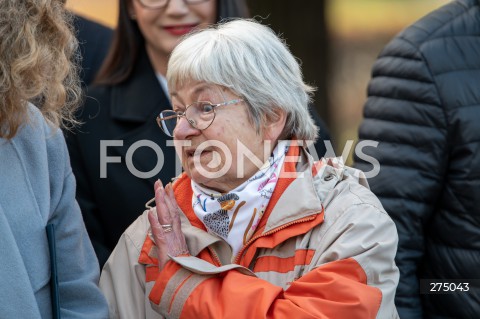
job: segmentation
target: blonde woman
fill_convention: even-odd
[[[62,0],[1,0],[0,5],[0,254],[2,258],[0,265],[0,318],[51,318],[60,314],[63,318],[107,318],[107,309],[105,301],[97,286],[99,272],[98,265],[84,226],[79,208],[75,200],[75,181],[70,167],[67,149],[59,125],[71,123],[71,114],[80,97],[79,83],[75,66],[71,63],[77,48],[77,43],[71,31]],[[54,251],[56,256],[59,304],[56,314],[52,306],[51,290],[51,270],[55,265],[49,261]],[[55,225],[56,249],[51,251],[45,230],[47,225]]]

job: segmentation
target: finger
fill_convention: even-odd
[[[164,201],[165,196],[163,196],[161,190],[165,189],[164,188],[162,181],[160,179],[156,179],[158,180],[154,183],[154,188],[155,194],[160,193],[159,196],[155,196],[156,205],[160,207],[162,205],[157,203],[165,202]]]
[[[176,200],[174,193],[173,188],[171,184],[168,184],[165,189],[166,193],[167,193],[166,200],[168,206],[170,210],[170,214],[172,222],[173,227],[174,225],[174,230],[178,232],[181,231],[181,227],[180,214],[181,211]]]
[[[184,252],[188,252],[188,248],[186,242],[186,240],[181,228],[181,224],[180,215],[181,211],[176,200],[172,185],[170,182],[165,188],[166,196],[165,200],[170,210],[172,221],[173,232],[175,235],[175,240],[178,247],[178,251]]]
[[[170,182],[165,188],[165,190],[169,199],[170,202],[175,212],[177,209],[179,210],[178,204],[176,200],[173,188],[173,187]]]
[[[185,237],[181,229],[181,224],[180,213],[182,212],[177,202],[174,193],[173,188],[170,184],[165,187],[165,191],[167,192],[167,197],[171,203],[171,204],[174,208],[175,209],[171,211],[172,213],[171,217],[172,217],[173,224],[173,228],[177,237],[178,243],[179,241],[181,248],[182,246],[182,251],[187,251],[188,253],[188,248],[187,246]]]
[[[163,188],[163,184],[160,179],[156,179],[158,180],[154,183],[154,191],[155,191],[159,188]]]
[[[148,213],[148,219],[150,224],[153,237],[154,240],[157,245],[161,242],[164,241],[164,237],[165,238],[163,229],[153,209],[151,209]]]
[[[163,225],[172,224],[172,219],[170,215],[169,209],[165,201],[166,197],[166,193],[163,187],[164,186],[157,188],[156,192],[155,193],[155,198],[157,213],[157,218],[160,224]]]
[[[170,183],[166,185],[165,190],[165,202],[169,210],[170,217],[173,221],[174,219],[174,218],[177,214],[177,206],[175,197],[173,193],[173,189],[171,185],[171,183]]]
[[[148,218],[151,227],[153,240],[156,246],[157,250],[158,264],[159,270],[162,270],[168,260],[167,244],[164,232],[161,226],[153,209],[148,212]]]
[[[173,187],[170,184],[166,186],[165,190],[167,193],[167,198],[166,200],[169,204],[172,221],[174,228],[175,231],[179,231],[181,230],[181,226],[180,213],[181,211],[176,201],[176,199],[173,191]]]
[[[181,227],[180,210],[176,201],[172,186],[169,184],[165,187],[166,195],[166,201],[170,211],[172,223],[173,230],[177,239],[177,243],[180,244],[181,250],[185,250],[186,246],[185,239]]]

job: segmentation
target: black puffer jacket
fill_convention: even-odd
[[[360,128],[359,136],[361,140],[374,140],[379,142],[377,147],[364,148],[364,152],[378,160],[381,166],[379,174],[369,180],[372,189],[396,223],[400,238],[396,260],[401,272],[400,284],[397,291],[396,302],[401,318],[480,318],[480,287],[471,280],[480,280],[480,0],[463,0],[453,2],[433,12],[399,34],[383,51],[373,67],[373,76],[368,89],[369,97],[364,110],[364,121]],[[446,279],[464,279],[470,283],[470,291],[445,294],[419,294],[419,280],[427,278]],[[372,164],[356,158],[356,167],[366,171],[372,171]]]

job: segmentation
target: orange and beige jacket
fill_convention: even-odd
[[[332,165],[325,160],[314,163],[311,157],[301,148],[291,147],[283,170],[293,176],[279,180],[257,231],[236,256],[232,256],[231,249],[225,241],[207,232],[204,226],[191,209],[192,192],[189,178],[183,174],[174,184],[175,195],[182,212],[182,226],[191,256],[172,257],[162,271],[158,271],[155,245],[151,238],[146,211],[123,234],[102,272],[100,286],[109,302],[111,318],[152,318],[233,319],[270,318],[280,319],[323,318],[398,318],[394,302],[394,295],[399,278],[399,272],[394,262],[397,246],[397,231],[392,221],[368,187],[361,172],[341,165]]]

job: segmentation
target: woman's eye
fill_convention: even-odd
[[[213,106],[210,104],[209,104],[206,103],[201,105],[201,109],[203,113],[209,113],[213,111]]]

